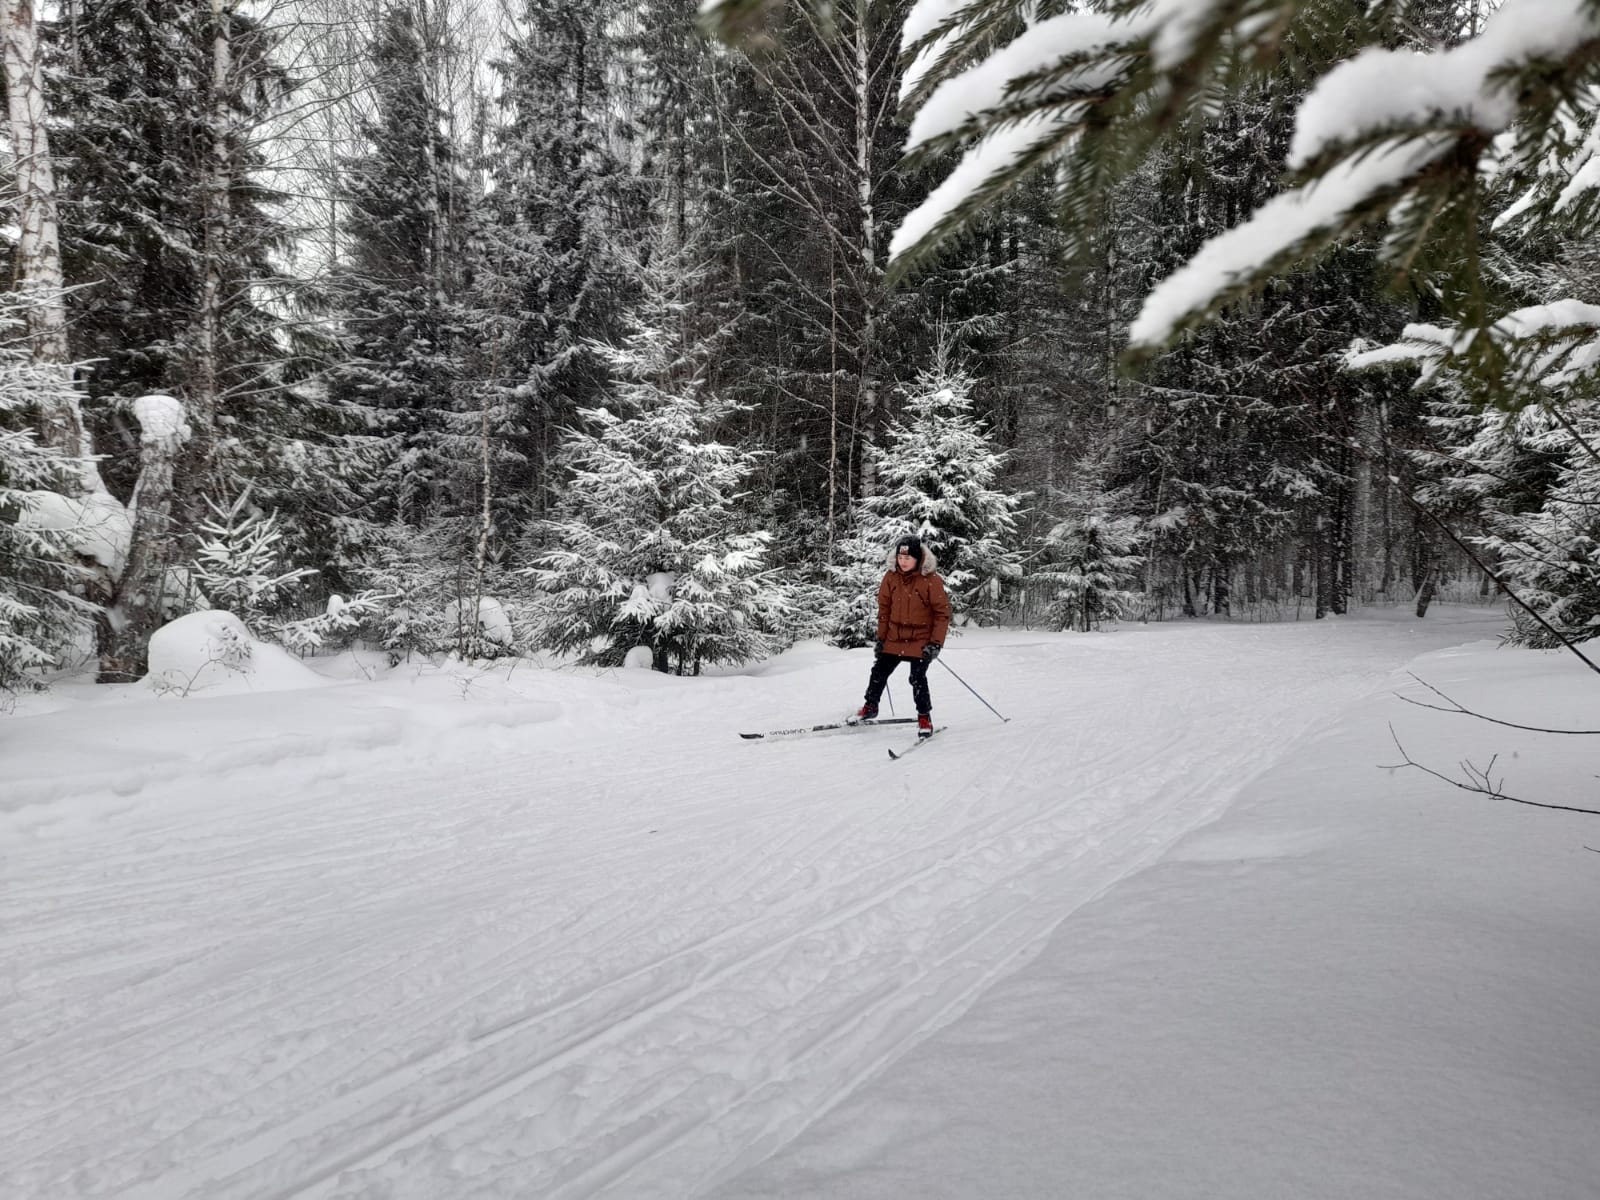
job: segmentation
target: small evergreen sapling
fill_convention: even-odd
[[[240,617],[248,627],[259,630],[269,619],[279,616],[294,599],[302,581],[317,574],[309,568],[284,567],[283,535],[277,515],[253,508],[248,487],[227,505],[205,498],[212,515],[200,524],[201,540],[189,572],[211,607],[229,611]]]
[[[1030,583],[1044,585],[1052,590],[1047,616],[1057,628],[1089,631],[1137,611],[1144,597],[1137,588],[1138,572],[1145,559],[1137,550],[1144,536],[1138,517],[1114,513],[1104,497],[1095,496],[1049,530],[1044,541],[1045,566],[1030,576]]]

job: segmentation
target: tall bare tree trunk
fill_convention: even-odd
[[[188,451],[196,466],[194,484],[203,482],[220,404],[221,338],[232,167],[229,134],[228,99],[231,86],[231,53],[230,30],[232,11],[223,0],[211,0],[211,81],[207,124],[210,143],[202,186],[202,271],[200,303],[196,321],[196,356],[187,408],[195,437]]]
[[[8,115],[15,156],[20,232],[17,245],[17,272],[20,288],[29,298],[28,336],[34,362],[57,365],[65,376],[70,376],[70,357],[67,334],[57,198],[47,128],[47,117],[33,0],[0,0],[0,43],[8,102]],[[69,456],[85,461],[91,450],[76,392],[64,387],[51,392],[40,415],[43,442]],[[102,490],[97,473],[86,462],[82,470],[85,491]]]
[[[860,336],[860,402],[857,422],[868,447],[874,445],[878,423],[877,337],[880,311],[884,293],[882,271],[878,261],[878,232],[876,220],[872,153],[874,132],[879,122],[874,121],[868,21],[872,0],[856,0],[854,26],[855,76],[853,81],[855,102],[855,160],[858,202],[860,207],[863,309]],[[871,454],[863,453],[861,468],[861,495],[870,497],[876,488]]]
[[[99,683],[131,682],[146,674],[149,636],[164,623],[164,601],[177,551],[173,515],[176,473],[179,460],[192,429],[177,416],[184,411],[178,401],[170,396],[144,396],[134,402],[134,411],[141,424],[140,473],[130,504],[133,526],[128,555],[113,598],[101,623]]]
[[[827,539],[825,562],[831,565],[834,560],[834,548],[837,536],[836,519],[839,450],[838,445],[838,370],[837,360],[838,346],[836,280],[834,248],[830,242],[829,252],[830,266],[829,291],[830,319],[830,393],[829,416],[829,450],[827,480],[827,515],[826,519]]]
[[[1357,448],[1354,456],[1351,504],[1351,540],[1349,589],[1352,605],[1365,606],[1373,600],[1371,574],[1373,560],[1374,490],[1373,455],[1378,452],[1378,420],[1377,405],[1368,398],[1360,399],[1357,414]]]

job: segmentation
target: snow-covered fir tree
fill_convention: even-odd
[[[226,504],[207,499],[210,515],[199,527],[200,542],[189,572],[201,595],[195,598],[209,608],[225,609],[240,617],[254,632],[261,633],[265,620],[279,616],[292,603],[306,578],[316,573],[308,568],[287,566],[283,530],[277,514],[257,508],[248,489]]]
[[[50,389],[65,387],[61,371],[50,364],[34,364],[27,348],[19,305],[0,304],[0,693],[39,686],[42,671],[59,663],[66,648],[83,639],[94,610],[79,597],[85,577],[72,560],[73,530],[59,528],[62,522],[42,515],[41,510],[70,511],[63,498],[77,489],[78,465],[39,442],[28,425],[36,417]]]
[[[363,507],[379,523],[422,524],[436,513],[452,475],[449,457],[468,453],[458,442],[471,434],[472,416],[458,412],[457,395],[462,360],[464,237],[464,189],[457,167],[457,150],[445,136],[446,117],[439,91],[440,60],[449,52],[448,36],[427,8],[394,3],[382,11],[371,46],[373,109],[360,128],[364,150],[347,158],[341,171],[344,243],[333,290],[345,331],[344,356],[328,374],[331,400],[360,414],[382,460],[382,471]]]
[[[1538,448],[1556,457],[1560,467],[1535,512],[1495,514],[1489,521],[1489,531],[1478,540],[1498,559],[1500,576],[1521,603],[1511,609],[1514,642],[1538,648],[1553,648],[1565,641],[1582,642],[1600,635],[1600,405],[1590,400],[1566,404],[1561,422],[1547,420],[1533,438]]]
[[[782,573],[768,565],[770,536],[748,517],[746,486],[757,462],[754,454],[716,440],[733,407],[705,389],[696,359],[698,346],[683,341],[682,305],[668,298],[691,283],[671,277],[672,265],[661,261],[650,273],[650,292],[631,334],[620,345],[596,347],[615,377],[604,406],[581,412],[582,426],[570,432],[559,455],[564,484],[560,508],[542,532],[548,549],[531,574],[541,592],[538,640],[544,647],[577,655],[581,663],[620,666],[632,653],[645,654],[655,670],[696,674],[704,664],[746,662],[785,646],[794,617]]]
[[[1085,487],[1055,498],[1054,508],[1067,514],[1050,528],[1043,539],[1039,565],[1028,572],[1029,589],[1044,588],[1048,593],[1046,617],[1056,628],[1089,632],[1108,622],[1138,614],[1144,600],[1138,574],[1145,558],[1138,550],[1149,534],[1138,517],[1126,510],[1118,511],[1113,499],[1097,487]]]
[[[487,306],[494,315],[499,375],[510,381],[505,420],[519,464],[510,481],[536,517],[544,514],[555,473],[546,470],[577,410],[597,403],[607,382],[606,362],[595,346],[620,340],[623,314],[637,297],[636,249],[648,223],[646,198],[623,158],[631,134],[620,119],[612,92],[620,62],[615,33],[618,6],[608,0],[528,0],[516,8],[502,55],[494,64],[499,77],[498,114],[484,171],[492,181],[480,224],[479,291],[492,294]]]
[[[1455,333],[1421,325],[1409,327],[1404,345],[1364,356],[1367,362],[1421,360],[1425,368],[1421,386],[1428,390],[1427,420],[1442,438],[1444,449],[1417,451],[1417,502],[1459,537],[1472,544],[1509,592],[1513,642],[1543,648],[1594,637],[1600,630],[1600,468],[1600,415],[1592,398],[1552,395],[1546,403],[1511,411],[1477,408],[1465,396],[1472,382],[1463,378],[1447,347]],[[1432,595],[1438,573],[1449,552],[1448,536],[1440,533],[1421,546],[1422,603]]]
[[[870,578],[872,596],[885,568],[885,551],[899,538],[914,534],[934,549],[955,612],[980,621],[994,619],[1003,605],[1005,588],[1021,579],[1016,513],[1022,497],[1006,493],[998,484],[1005,457],[993,447],[989,434],[972,411],[973,378],[941,352],[935,366],[923,370],[907,390],[903,416],[889,427],[883,446],[870,451],[881,492],[857,502],[855,534],[840,546],[843,561],[834,574],[842,609],[835,635],[842,642],[852,641],[851,630],[862,628],[863,588]]]
[[[300,371],[297,322],[310,292],[283,271],[283,254],[294,235],[271,183],[267,129],[289,95],[293,81],[275,57],[277,34],[261,16],[240,5],[225,5],[220,29],[209,7],[166,0],[110,0],[96,5],[70,6],[49,27],[53,69],[48,94],[60,121],[52,134],[59,172],[72,356],[94,364],[83,379],[98,443],[109,452],[101,468],[119,495],[130,488],[138,465],[114,402],[151,392],[183,399],[194,434],[182,470],[185,496],[199,497],[221,472],[260,473],[271,441],[300,430],[284,387]]]

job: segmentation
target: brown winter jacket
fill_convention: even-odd
[[[893,568],[886,574],[879,588],[877,635],[887,653],[910,658],[918,657],[928,642],[944,643],[951,616],[951,607],[941,577],[935,573],[937,562],[933,552],[925,547],[920,571],[903,572]]]

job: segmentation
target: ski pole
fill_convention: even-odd
[[[943,658],[939,657],[935,660],[940,662],[957,680],[995,715],[1004,722],[1009,722],[1009,718],[1003,716],[991,705],[957,673],[945,663]]]

